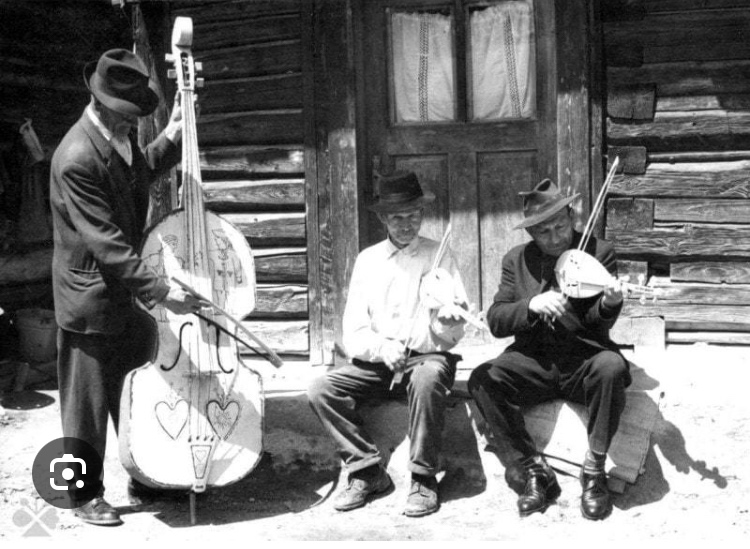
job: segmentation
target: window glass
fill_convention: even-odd
[[[513,0],[470,12],[469,25],[471,119],[475,121],[505,119],[534,118],[536,109],[536,74],[535,41],[533,8],[531,0]]]
[[[391,34],[392,72],[396,122],[428,122],[451,121],[455,119],[454,58],[453,16],[436,13],[418,13],[392,12],[391,17]]]

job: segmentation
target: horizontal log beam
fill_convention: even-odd
[[[194,19],[194,39],[193,50],[197,52],[264,42],[274,42],[292,39],[299,39],[301,35],[301,18],[299,13],[288,13],[290,14],[271,15],[254,18],[241,18],[223,21],[212,21],[207,18],[202,17]],[[210,9],[203,12],[208,13]]]
[[[226,0],[201,0],[201,3],[212,3],[208,10],[205,6],[201,6],[194,0],[163,0],[169,2],[174,14],[203,20],[207,23],[212,23],[226,21],[235,21],[239,19],[256,18],[262,16],[285,14],[294,14],[300,12],[300,0],[259,0],[230,2]]]
[[[656,100],[655,107],[655,112],[678,111],[723,110],[734,111],[750,109],[750,99],[746,92],[742,94],[718,94],[691,96],[664,96],[660,97]]]
[[[294,320],[288,321],[254,321],[243,321],[242,324],[267,346],[279,354],[302,355],[309,353],[309,321]],[[249,355],[254,354],[242,345],[238,346],[242,355]]]
[[[201,75],[208,82],[223,79],[228,79],[260,75],[279,74],[302,71],[302,61],[301,40],[294,39],[268,43],[246,45],[232,48],[222,48],[212,51],[201,52],[195,55],[195,59],[202,62],[203,68]]]
[[[287,180],[237,181],[221,181],[207,182],[202,185],[207,206],[213,210],[218,211],[286,210],[297,209],[303,209],[305,204],[304,197],[304,180],[291,179]]]
[[[750,221],[750,202],[744,199],[739,200],[727,199],[684,199],[658,199],[653,201],[654,208],[652,217],[657,221],[668,221],[714,223],[746,223]]]
[[[666,333],[666,342],[671,344],[688,343],[706,343],[728,345],[750,345],[750,333],[742,332],[726,332],[704,331],[677,331],[673,330]]]
[[[306,245],[305,234],[305,212],[293,212],[291,213],[267,213],[257,214],[253,213],[231,214],[223,214],[224,218],[238,228],[249,241],[252,246],[302,246]]]
[[[608,118],[607,123],[608,144],[615,146],[644,146],[651,152],[657,152],[681,150],[719,150],[750,149],[750,112],[738,112],[723,110],[688,112],[662,112],[655,115],[653,121],[634,124]]]
[[[656,97],[738,94],[747,93],[750,89],[750,60],[728,60],[726,61],[700,62],[694,61],[672,63],[650,64],[637,67],[618,67],[608,66],[607,71],[607,86],[630,86],[644,84],[656,84]]]
[[[199,117],[197,121],[197,130],[200,146],[237,145],[257,145],[300,144],[304,142],[304,119],[301,109],[288,109],[286,110],[233,113],[211,114]]]
[[[303,85],[301,73],[223,80],[208,82],[201,93],[201,113],[204,114],[296,108],[301,108],[303,103]]]
[[[670,264],[670,279],[675,282],[705,282],[735,284],[750,284],[750,262],[702,261],[697,262],[683,262]]]
[[[307,283],[306,248],[279,248],[277,249],[253,249],[256,271],[256,278],[258,282],[279,283],[291,282],[302,283]]]
[[[711,198],[750,198],[750,183],[747,176],[750,165],[749,161],[738,161],[734,162],[700,163],[690,163],[670,164],[658,163],[648,164],[645,175],[619,175],[613,178],[610,190],[611,195],[650,196],[661,197],[665,196]]]
[[[641,304],[635,300],[627,300],[620,315],[625,318],[632,317],[651,317],[655,316],[664,318],[667,330],[726,331],[735,331],[750,332],[750,306],[707,305],[703,304],[698,305],[665,303],[660,302]]]
[[[708,259],[729,257],[750,258],[750,228],[738,227],[721,227],[692,225],[679,229],[655,228],[650,230],[630,231],[606,229],[606,238],[613,241],[618,255],[624,258],[647,259],[656,259],[701,258]]]
[[[256,147],[248,146],[226,147],[206,147],[200,150],[201,171],[204,182],[211,179],[227,178],[231,174],[236,180],[245,175],[266,175],[277,174],[281,175],[296,174],[304,175],[304,150],[301,146],[288,145],[284,146],[267,147],[261,146]]]
[[[729,284],[693,283],[682,283],[671,281],[663,277],[652,277],[648,284],[657,289],[657,301],[663,305],[672,304],[717,305],[737,305],[750,306],[750,285]]]
[[[259,318],[306,318],[308,314],[308,291],[307,286],[295,285],[280,285],[258,284],[256,290],[256,307],[248,318],[254,319]]]

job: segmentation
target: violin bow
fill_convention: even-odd
[[[448,242],[451,232],[451,224],[449,222],[443,235],[431,268],[432,271],[439,266],[448,248]],[[409,329],[407,337],[404,344],[404,349],[406,349],[411,341],[416,322],[419,318],[424,305],[423,301],[420,296],[416,312]],[[391,391],[395,385],[401,382],[405,371],[395,372],[390,387]]]
[[[600,191],[589,218],[584,229],[582,237],[577,250],[583,251],[588,243],[588,242],[593,231],[594,225],[604,203],[604,198],[612,181],[619,163],[619,156],[617,156],[613,162],[606,179]]]
[[[283,362],[279,356],[272,350],[268,347],[242,324],[239,320],[235,318],[223,309],[204,296],[203,296],[189,285],[173,276],[171,279],[173,281],[185,290],[197,298],[207,303],[217,312],[225,317],[230,321],[246,335],[252,339],[256,343],[268,354],[267,359],[277,368],[283,366]],[[236,339],[241,342],[246,346],[253,349],[253,347],[236,336],[237,335],[230,334]]]

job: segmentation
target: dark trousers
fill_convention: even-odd
[[[606,453],[619,424],[619,419],[625,404],[625,388],[631,383],[628,362],[618,353],[607,350],[598,350],[583,354],[536,358],[524,352],[510,349],[495,359],[479,366],[472,372],[468,384],[468,388],[493,435],[501,440],[507,440],[525,459],[539,453],[526,428],[521,408],[559,398],[586,406],[589,418],[587,428],[589,448],[596,453]]]
[[[409,411],[410,462],[408,467],[411,472],[433,477],[438,471],[446,400],[455,378],[457,356],[446,353],[423,355],[424,361],[405,375],[401,383],[389,391],[393,374],[384,363],[373,363],[358,361],[354,364],[347,364],[314,380],[309,387],[308,396],[312,408],[336,443],[341,458],[350,473],[382,462],[382,456],[378,448],[363,428],[363,422],[357,408],[359,404],[367,400],[392,398],[406,393]]]
[[[63,436],[76,438],[89,443],[104,460],[106,447],[108,419],[112,418],[116,432],[119,425],[119,409],[122,384],[125,376],[129,371],[147,362],[149,337],[144,331],[144,325],[133,322],[122,334],[115,335],[83,334],[58,329],[58,378]]]

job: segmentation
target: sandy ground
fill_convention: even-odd
[[[302,462],[294,469],[276,470],[271,455],[246,479],[232,486],[204,494],[198,497],[198,524],[191,525],[187,496],[143,505],[132,505],[125,492],[126,474],[119,464],[114,444],[110,444],[106,458],[108,500],[121,511],[125,525],[115,528],[97,527],[78,522],[70,512],[48,507],[37,496],[29,473],[35,454],[45,443],[60,436],[57,394],[55,390],[32,390],[2,395],[3,414],[0,418],[0,545],[14,547],[32,539],[88,547],[108,543],[170,542],[191,544],[317,540],[456,540],[501,541],[534,546],[591,543],[619,544],[676,542],[706,545],[710,541],[735,546],[750,540],[750,475],[746,461],[750,450],[750,408],[747,389],[750,378],[750,349],[700,345],[672,346],[667,351],[636,355],[631,359],[658,381],[659,415],[646,462],[646,472],[616,500],[612,517],[599,523],[583,519],[578,508],[580,491],[576,478],[560,476],[563,495],[546,513],[521,519],[516,512],[516,497],[498,472],[488,473],[483,482],[467,482],[459,475],[446,475],[441,482],[442,508],[437,514],[415,520],[400,514],[406,497],[406,480],[394,472],[395,490],[359,510],[341,514],[332,509],[329,495],[336,487],[338,470],[314,470]]]

